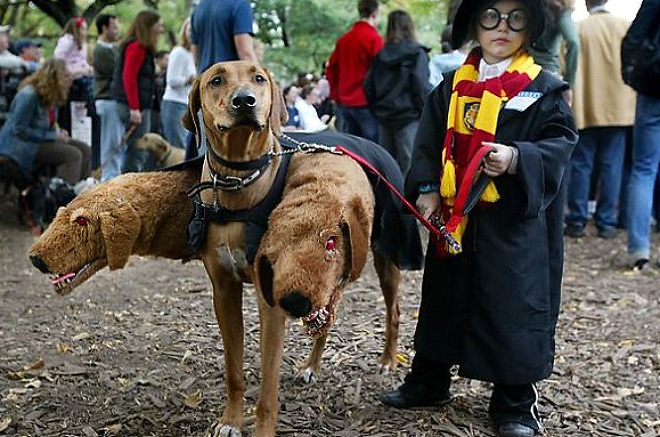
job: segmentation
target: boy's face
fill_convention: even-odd
[[[476,31],[477,39],[481,47],[484,60],[490,64],[502,61],[514,55],[523,45],[528,35],[529,15],[521,2],[514,0],[502,0],[482,11],[477,18]]]

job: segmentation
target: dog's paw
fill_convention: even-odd
[[[315,374],[314,370],[310,367],[306,367],[308,368],[299,369],[301,370],[296,374],[295,379],[297,381],[302,382],[306,384],[310,384],[315,378]]]
[[[227,425],[219,423],[212,428],[212,433],[207,435],[207,437],[241,437],[242,435],[241,431],[233,426]]]

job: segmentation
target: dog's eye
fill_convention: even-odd
[[[89,222],[87,218],[82,216],[80,216],[74,219],[75,223],[81,226],[87,226]]]
[[[325,249],[328,252],[333,252],[337,250],[337,244],[335,236],[331,237],[326,240]]]
[[[219,77],[214,77],[210,82],[211,85],[214,86],[220,86],[223,82],[222,78],[218,76]]]
[[[254,77],[255,82],[260,83],[266,82],[266,78],[262,75],[258,74]]]

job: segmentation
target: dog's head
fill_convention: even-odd
[[[157,161],[161,161],[166,155],[170,150],[172,146],[160,135],[155,133],[147,133],[138,139],[135,143],[135,147],[139,149],[146,150],[150,153],[155,157]]]
[[[107,191],[105,183],[80,195],[65,207],[59,209],[55,218],[48,228],[29,250],[28,254],[35,267],[50,276],[52,284],[56,292],[63,295],[68,293],[106,266],[112,269],[120,269],[127,263],[140,232],[141,225],[139,217],[122,193],[118,193],[114,196],[103,195],[101,191]]]
[[[363,201],[356,196],[344,205],[330,199],[319,199],[318,209],[322,214],[306,214],[300,204],[280,205],[271,215],[268,228],[254,262],[255,284],[265,302],[271,307],[279,306],[288,316],[302,319],[304,329],[313,339],[327,334],[333,323],[344,286],[358,278],[365,264],[369,247],[371,223],[369,211]]]
[[[248,138],[252,135],[263,133],[266,137],[272,133],[279,137],[281,126],[287,121],[287,114],[283,97],[276,83],[266,69],[255,64],[242,61],[217,63],[208,69],[196,79],[189,94],[188,112],[183,116],[183,123],[186,128],[196,134],[198,145],[201,140],[201,130],[204,129],[211,146],[220,149],[214,151],[228,159],[237,158],[241,160],[258,157],[268,150],[259,150],[237,141],[224,141],[231,135],[239,135],[243,138]],[[200,125],[197,115],[201,109],[203,125]],[[263,141],[264,147],[268,147],[268,141]]]

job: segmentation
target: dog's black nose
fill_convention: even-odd
[[[232,98],[231,103],[233,108],[241,111],[252,110],[256,106],[257,100],[256,95],[252,91],[248,90],[239,90]]]
[[[288,312],[292,316],[297,318],[307,316],[311,312],[312,308],[311,300],[298,291],[293,291],[285,297],[279,300],[281,308]]]
[[[29,257],[31,262],[34,266],[35,267],[43,273],[47,274],[50,273],[50,272],[46,263],[39,256],[33,255]]]

